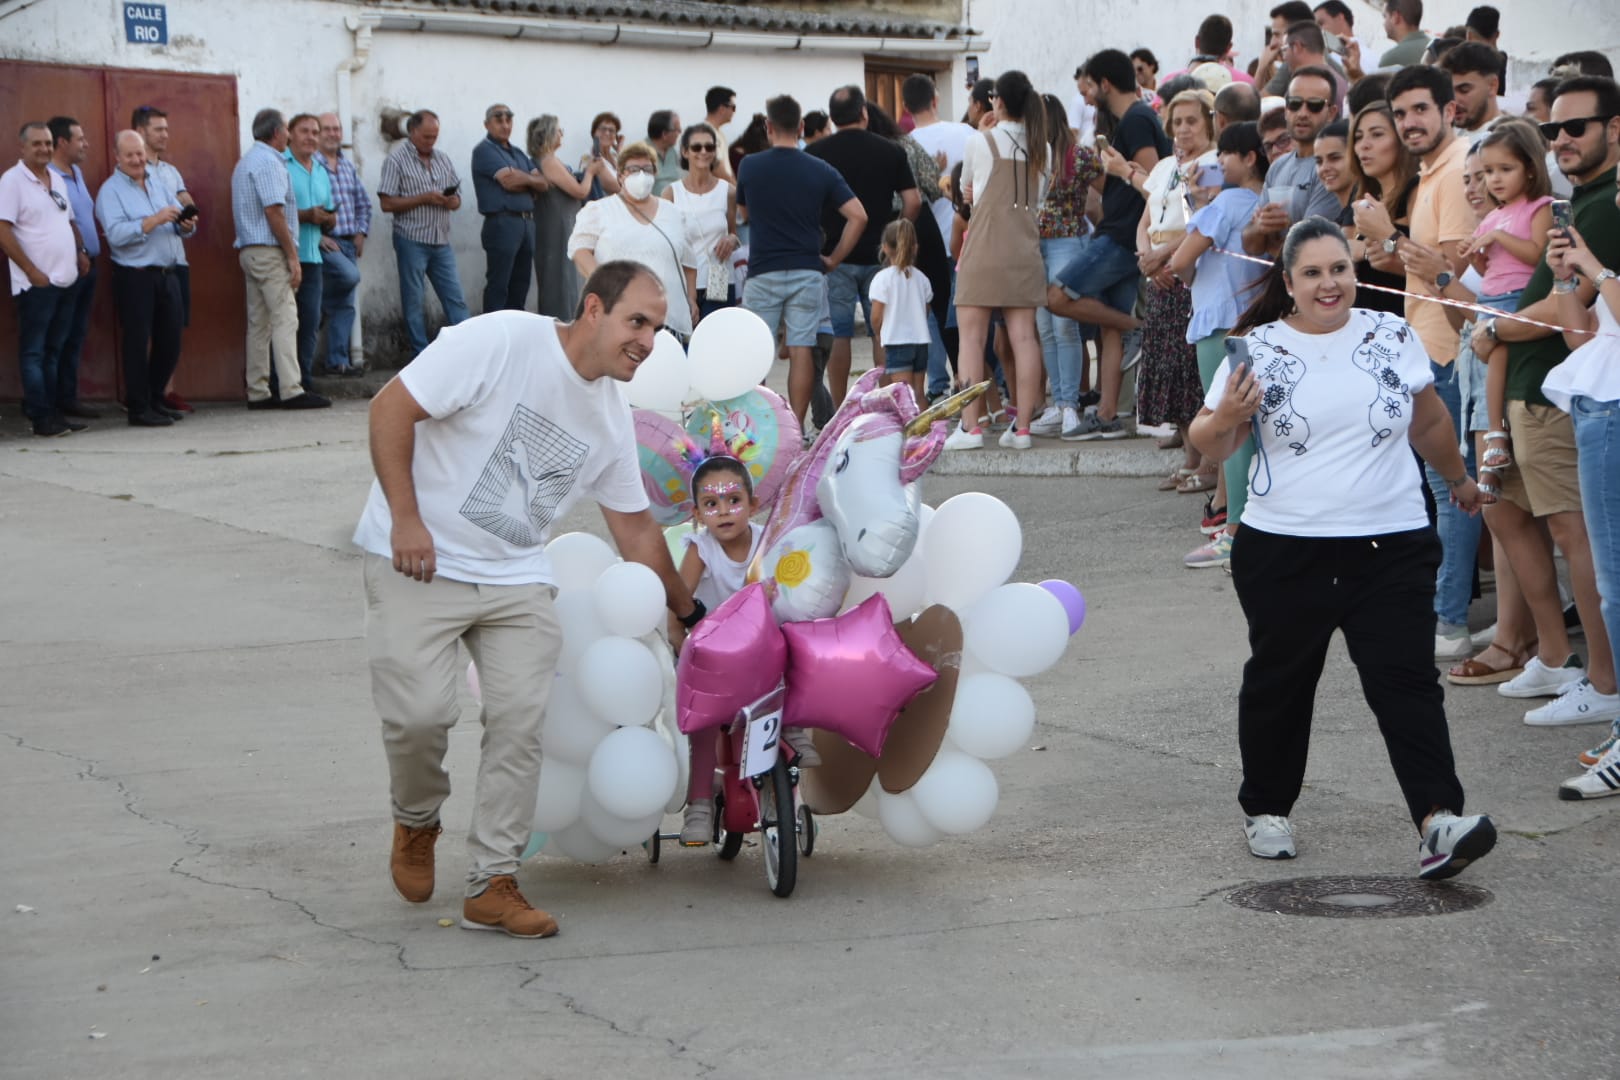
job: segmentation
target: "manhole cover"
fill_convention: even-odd
[[[1254,883],[1239,888],[1226,896],[1229,902],[1248,909],[1270,913],[1337,918],[1386,918],[1448,914],[1484,906],[1494,898],[1490,892],[1480,887],[1452,882],[1431,883],[1411,878],[1383,877],[1320,877]]]

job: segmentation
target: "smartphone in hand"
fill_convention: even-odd
[[[198,216],[199,212],[195,205],[187,205],[182,208],[178,216],[177,220],[183,222]]]
[[[443,195],[446,197],[452,197],[456,196],[459,190],[459,184],[455,185],[452,185],[443,189]]]
[[[1225,341],[1225,347],[1231,368],[1241,381],[1243,376],[1251,371],[1253,367],[1247,339],[1242,337],[1228,337]]]
[[[1565,237],[1569,238],[1568,231],[1573,222],[1572,205],[1569,200],[1557,199],[1550,203],[1553,227],[1562,231]]]

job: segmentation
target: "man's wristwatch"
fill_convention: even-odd
[[[708,612],[703,602],[694,596],[693,600],[694,608],[687,616],[677,616],[677,620],[687,630],[693,629],[697,624]]]
[[[1393,234],[1381,242],[1382,250],[1389,255],[1393,255],[1397,253],[1400,235],[1398,232]]]
[[[1498,340],[1496,326],[1496,320],[1492,318],[1481,320],[1478,325],[1479,329],[1485,333],[1493,340]]]
[[[1443,271],[1435,276],[1434,283],[1437,291],[1442,291],[1451,284],[1454,279],[1453,273],[1449,271]]]

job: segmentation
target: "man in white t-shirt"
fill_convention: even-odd
[[[636,262],[602,263],[586,283],[580,317],[572,324],[513,310],[491,313],[448,328],[374,398],[370,411],[371,454],[377,477],[353,540],[363,550],[372,695],[382,721],[395,823],[391,870],[396,891],[409,902],[424,903],[432,896],[440,808],[451,787],[443,762],[449,730],[457,722],[458,641],[467,645],[481,675],[484,734],[468,847],[471,860],[461,926],[530,938],[556,934],[556,920],[526,903],[513,877],[530,832],[539,778],[541,725],[562,642],[551,563],[544,549],[551,528],[581,496],[596,499],[620,553],[660,574],[671,611],[690,629],[704,613],[677,573],[643,490],[631,414],[621,387],[652,350],[668,304],[658,277]]]
[[[939,105],[936,86],[928,75],[914,73],[903,82],[901,90],[902,103],[915,121],[912,136],[940,164],[942,176],[949,177],[956,165],[961,163],[968,140],[973,134],[973,129],[965,123],[942,120],[938,112]],[[949,357],[938,320],[929,318],[930,337],[926,389],[929,400],[949,393],[951,378]],[[947,250],[950,244],[955,211],[950,198],[943,195],[929,206]],[[956,261],[950,259],[953,281]]]

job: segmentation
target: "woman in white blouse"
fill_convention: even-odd
[[[696,262],[691,249],[684,215],[677,205],[651,195],[657,168],[656,151],[644,141],[626,146],[616,161],[621,193],[589,203],[579,211],[567,251],[582,277],[587,280],[600,262],[625,259],[639,262],[652,269],[664,286],[668,302],[665,327],[683,339],[689,337],[699,314],[696,298]]]
[[[684,129],[680,141],[680,160],[684,174],[681,180],[666,189],[662,197],[680,208],[686,220],[689,244],[697,262],[696,287],[699,299],[699,318],[736,303],[731,258],[739,245],[735,186],[715,173],[719,141],[716,130],[704,121]]]

